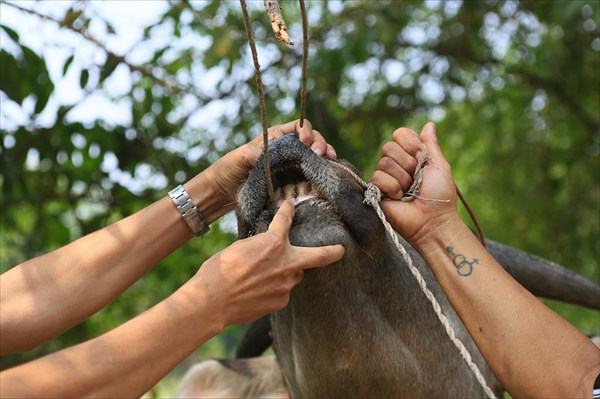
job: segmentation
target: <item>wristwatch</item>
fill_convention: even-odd
[[[183,218],[189,227],[196,236],[200,236],[209,231],[209,227],[205,220],[182,185],[180,185],[167,193],[172,200],[181,214]]]

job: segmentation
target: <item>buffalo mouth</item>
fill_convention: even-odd
[[[272,180],[274,192],[274,196],[270,201],[270,205],[276,209],[280,207],[284,201],[289,200],[293,201],[294,205],[296,206],[305,201],[315,198],[319,198],[319,190],[314,184],[305,177],[299,164],[288,164],[288,165],[272,170]],[[262,207],[266,209],[269,201]]]
[[[319,156],[299,141],[296,135],[287,135],[279,139],[269,142],[269,155],[271,178],[274,190],[274,197],[269,199],[264,168],[264,159],[262,154],[238,194],[238,230],[240,238],[255,234],[265,229],[258,229],[257,225],[271,220],[279,207],[287,200],[291,200],[297,208],[309,204],[334,209],[332,200],[338,196],[341,178],[340,173],[334,165],[335,162]]]
[[[266,231],[270,222],[278,209],[285,200],[292,199],[296,207],[296,211],[290,236],[301,237],[296,245],[322,245],[326,242],[332,243],[333,237],[351,236],[353,240],[361,242],[374,237],[375,230],[379,224],[375,212],[369,207],[363,204],[364,188],[338,163],[343,163],[347,167],[354,168],[343,161],[334,161],[317,155],[299,140],[297,136],[291,134],[269,142],[269,158],[274,194],[273,198],[269,198],[262,154],[238,193],[238,206],[236,210],[238,225],[238,237],[244,238]],[[325,235],[331,236],[325,241]]]

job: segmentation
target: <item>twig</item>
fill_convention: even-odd
[[[287,32],[287,27],[285,22],[282,16],[281,10],[279,4],[277,0],[263,0],[264,6],[266,7],[274,34],[277,39],[289,45],[293,45],[293,42],[290,41],[289,36]]]
[[[263,131],[263,152],[268,194],[270,199],[269,204],[271,204],[274,199],[274,192],[271,177],[268,153],[268,134],[266,110],[259,62],[254,39],[251,28],[246,4],[246,0],[240,0],[240,4],[242,9],[246,30],[254,64],[255,72],[261,115],[261,120]]]
[[[302,71],[301,100],[300,105],[300,126],[302,129],[305,115],[306,99],[307,75],[308,49],[309,44],[308,31],[308,25],[305,4],[304,0],[299,0],[302,18],[303,40],[303,48]]]
[[[75,20],[66,21],[57,19],[48,15],[42,14],[34,10],[23,7],[14,3],[2,0],[1,3],[12,7],[19,10],[49,21],[56,23],[61,27],[68,29],[78,34],[85,39],[94,44],[101,49],[106,52],[108,58],[112,58],[117,62],[125,65],[132,71],[136,71],[149,78],[159,85],[166,89],[171,93],[177,94],[189,91],[189,89],[182,88],[171,84],[165,80],[152,73],[151,70],[143,66],[133,64],[127,61],[124,56],[118,55],[108,49],[97,39],[83,29],[74,27],[72,24]],[[195,91],[192,92],[204,101],[211,101],[203,95]]]

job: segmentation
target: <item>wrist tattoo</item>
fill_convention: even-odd
[[[468,276],[472,274],[473,270],[473,264],[479,264],[479,260],[476,258],[469,262],[463,254],[457,253],[454,251],[453,247],[449,246],[448,245],[447,250],[451,257],[454,265],[457,269],[457,273],[461,276]]]

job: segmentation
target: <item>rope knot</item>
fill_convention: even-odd
[[[363,202],[375,208],[376,206],[381,200],[383,196],[381,191],[375,184],[371,183],[367,183],[366,189]]]

